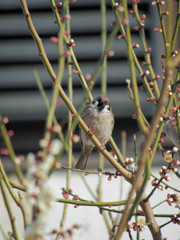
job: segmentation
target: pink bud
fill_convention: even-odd
[[[58,2],[56,5],[57,8],[60,8],[62,6],[62,2]]]
[[[75,70],[73,70],[73,74],[79,74],[79,71]]]
[[[158,4],[156,3],[158,2],[154,1],[152,2],[152,6],[154,6]]]
[[[134,28],[135,31],[138,31],[139,29],[138,25],[137,27],[136,25]]]
[[[9,121],[10,120],[6,117],[3,117],[2,119],[2,123],[6,125]]]
[[[54,36],[53,35],[50,39],[51,42],[55,44],[59,43],[58,42],[58,38]]]
[[[146,19],[146,15],[143,14],[141,17],[141,20],[145,20]]]

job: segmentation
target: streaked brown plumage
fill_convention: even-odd
[[[114,118],[110,101],[108,97],[100,95],[100,96],[94,99],[91,103],[87,105],[82,114],[82,118],[89,128],[93,130],[95,135],[102,144],[105,145],[111,136],[114,125]],[[81,153],[78,161],[75,167],[78,169],[85,169],[86,167],[87,161],[94,147],[94,143],[91,140],[89,136],[85,133],[83,129],[80,128]]]

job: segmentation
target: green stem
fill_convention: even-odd
[[[166,199],[162,201],[152,207],[152,209],[154,209],[167,201],[167,199]]]
[[[107,87],[107,56],[105,52],[106,42],[107,35],[106,22],[106,4],[104,0],[101,0],[101,22],[102,28],[101,32],[102,46],[102,56],[104,52],[104,54],[105,54],[103,59],[102,70],[102,76],[101,87],[101,91],[103,95],[106,95]]]
[[[24,176],[20,167],[18,163],[16,163],[16,159],[17,159],[14,149],[9,136],[8,137],[8,133],[6,127],[3,122],[3,118],[2,117],[0,113],[0,129],[2,134],[7,148],[8,148],[10,157],[11,157],[13,163],[16,171],[17,176],[21,184],[22,183],[24,186],[26,182],[25,181]]]
[[[95,206],[97,207],[108,206],[112,207],[110,206],[118,206],[125,205],[127,201],[128,200],[124,200],[113,202],[101,202],[85,201],[76,200],[64,199],[58,198],[56,201],[58,202],[71,204],[75,205],[84,206]],[[134,200],[132,198],[131,204]]]
[[[81,83],[83,87],[85,92],[88,99],[92,100],[92,95],[90,89],[89,89],[84,77],[81,70],[76,58],[72,47],[69,43],[69,41],[68,37],[64,35],[63,37],[67,48],[70,52],[73,63],[75,68],[78,72],[78,75],[81,81]],[[50,0],[50,2],[52,6],[53,11],[54,11],[57,22],[59,29],[62,29],[62,23],[59,15],[58,10],[55,4],[54,0]]]
[[[166,48],[166,60],[169,61],[171,57],[171,50],[172,34],[172,15],[173,17],[172,10],[172,0],[167,0],[167,9],[168,13],[167,18],[167,33],[168,33],[166,37],[167,37],[167,41],[165,46]]]
[[[24,222],[24,226],[28,225],[27,224],[27,214],[26,210],[23,205],[21,201],[21,200],[18,199],[14,193],[10,184],[7,176],[5,172],[2,164],[1,159],[0,160],[0,171],[1,173],[5,183],[8,190],[11,196],[17,205],[21,210],[23,217]]]
[[[11,209],[11,205],[7,196],[5,187],[4,187],[2,174],[0,172],[0,182],[1,190],[5,205],[6,205],[7,210],[11,224],[13,232],[13,238],[16,240],[20,239],[19,238],[18,236],[16,227],[15,222],[16,220]]]
[[[162,30],[162,34],[164,42],[164,46],[166,46],[166,41],[167,43],[166,34],[165,25],[164,24],[163,17],[160,6],[161,5],[157,4],[157,8],[159,17]],[[165,48],[165,53],[166,51],[166,47]],[[167,53],[166,54],[167,56]]]
[[[127,47],[128,55],[130,70],[132,84],[134,100],[136,108],[137,118],[138,123],[141,130],[146,134],[148,131],[148,129],[144,122],[144,120],[142,116],[142,112],[139,99],[137,82],[135,70],[134,60],[133,58],[131,42],[131,36],[129,22],[128,15],[128,11],[126,1],[123,1],[124,11],[124,16],[127,23],[126,26],[126,31]]]
[[[116,18],[117,22],[118,25],[122,34],[126,34],[125,33],[124,27],[122,23],[121,18],[118,11],[114,6],[115,6],[115,4],[114,0],[110,0],[111,2],[112,7],[115,13]],[[148,93],[151,98],[155,98],[155,97],[151,89],[147,80],[146,76],[144,75],[142,78],[142,80],[145,85],[146,89]],[[131,50],[133,57],[135,65],[139,73],[143,73],[143,71],[141,67],[134,51],[132,47],[131,46]],[[127,41],[127,37],[124,38],[126,44],[128,44]],[[153,103],[156,107],[157,104],[156,101],[153,101]]]
[[[151,144],[153,140],[157,129],[157,125],[159,124],[160,118],[163,112],[165,100],[166,100],[168,86],[169,84],[169,70],[167,67],[166,72],[166,78],[164,82],[163,80],[163,85],[160,98],[151,126],[151,130],[147,136],[141,153],[140,164],[137,173],[136,178],[134,182],[131,190],[129,194],[128,201],[123,215],[120,222],[117,233],[116,238],[116,240],[118,240],[121,236],[125,226],[126,226],[127,222],[131,215],[130,214],[134,211],[132,210],[136,207],[136,203],[140,200],[141,195],[142,195],[145,184],[147,180],[147,178],[145,178],[142,185],[141,184],[142,176],[142,172],[144,168],[147,158],[149,149]],[[134,191],[138,192],[135,203],[133,205],[129,211],[129,207],[130,201],[133,195]],[[158,236],[162,234],[161,233],[157,231],[156,233],[154,228],[156,228],[156,222],[155,225],[150,227],[151,233]],[[138,186],[142,186],[142,188],[140,187]]]
[[[180,190],[177,189],[169,185],[165,182],[162,181],[163,184],[169,188],[175,191],[180,193]],[[151,173],[151,176],[157,180],[159,181],[160,179],[156,177],[156,176]]]
[[[54,117],[55,110],[57,105],[57,101],[59,89],[58,88],[63,76],[64,70],[65,59],[64,55],[63,42],[64,29],[63,27],[60,31],[59,35],[59,42],[58,42],[60,54],[59,65],[57,78],[53,80],[55,80],[55,82],[53,92],[53,93],[49,110],[46,122],[46,127],[45,138],[47,142],[49,142],[51,137],[51,133],[48,129],[52,126],[52,124]]]
[[[34,69],[33,71],[37,85],[42,97],[46,107],[46,108],[49,113],[49,110],[50,106],[49,101],[47,97],[46,93],[41,82],[38,74],[36,70]],[[59,137],[62,142],[64,147],[66,150],[67,152],[68,146],[66,142],[65,143],[64,137],[62,131],[61,131],[57,133]],[[55,116],[54,115],[53,120],[54,125],[58,125],[59,124]]]
[[[154,158],[156,151],[157,148],[159,143],[159,138],[160,140],[161,134],[164,126],[164,122],[163,120],[160,124],[160,125],[156,134],[156,136],[153,147],[152,152],[152,154],[150,158],[150,162],[152,165],[152,162]],[[165,111],[164,115],[167,117],[170,111],[170,109],[175,98],[176,98],[175,96],[176,92],[176,89],[178,85],[177,83],[176,86],[176,87],[169,98]],[[178,76],[179,76],[177,73],[176,82],[178,83],[178,79],[179,81]],[[177,120],[177,124],[179,120],[179,119],[178,117]]]
[[[141,23],[142,23],[139,15],[138,8],[138,4],[133,4],[134,13],[140,29],[139,28],[139,33],[141,41],[143,48],[146,61],[148,69],[150,73],[151,79],[154,80],[156,76],[155,75],[151,62],[150,52],[149,54],[146,42],[146,38],[144,28],[141,27]],[[157,96],[159,99],[160,92],[159,94],[159,89],[156,81],[155,80],[153,86],[154,88]]]
[[[71,168],[72,166],[72,139],[71,141],[72,133],[72,115],[70,111],[68,111],[68,168]],[[72,101],[73,96],[72,83],[72,66],[70,65],[68,65],[68,96],[71,101]],[[64,229],[65,222],[67,215],[68,206],[66,203],[64,206],[63,213],[60,225],[60,232],[63,232],[63,227]],[[71,170],[69,170],[67,171],[66,184],[66,189],[68,189],[70,188]],[[65,14],[69,15],[69,1],[67,0],[65,0],[63,5],[63,9],[65,12]],[[70,34],[70,20],[67,20],[67,30],[69,33]],[[68,62],[71,62],[71,58],[70,55],[67,59]],[[56,240],[60,239],[60,235],[57,234]],[[68,36],[69,42],[70,40],[70,35]]]
[[[179,28],[180,18],[180,14],[179,16],[180,10],[180,1],[177,1],[178,6],[177,7],[177,13],[175,25],[173,34],[171,44],[171,50],[170,50],[172,54],[173,49],[174,51],[176,41]]]

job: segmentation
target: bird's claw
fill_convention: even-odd
[[[106,149],[105,145],[101,144],[100,149],[101,152],[105,151]]]
[[[88,136],[92,136],[93,135],[95,131],[92,129],[90,127],[87,133]]]

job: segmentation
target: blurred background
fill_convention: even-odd
[[[33,73],[33,69],[37,70],[43,85],[50,100],[53,85],[45,69],[38,53],[36,45],[28,30],[19,1],[9,0],[10,1],[0,0],[0,110],[1,114],[8,117],[10,121],[7,128],[12,130],[16,133],[12,139],[17,154],[25,154],[39,149],[39,140],[43,136],[45,120],[47,113],[44,103],[37,87]],[[121,131],[126,131],[128,144],[127,151],[127,156],[133,155],[133,134],[137,134],[139,149],[144,140],[138,130],[136,122],[132,117],[135,112],[134,106],[132,102],[129,98],[129,93],[127,87],[126,79],[130,79],[130,75],[127,57],[127,50],[124,41],[116,38],[110,48],[115,51],[114,57],[108,58],[107,77],[107,95],[111,100],[116,120],[115,128],[113,135],[119,148],[121,141]],[[94,0],[80,0],[70,3],[71,25],[71,33],[76,45],[74,49],[77,59],[84,75],[93,73],[101,56],[102,43],[101,40],[101,24],[100,1]],[[53,36],[57,36],[58,28],[54,22],[55,20],[49,1],[39,0],[28,0],[27,3],[36,29],[42,40],[48,57],[56,73],[57,72],[58,62],[58,52],[57,45],[52,43],[49,39]],[[161,34],[154,32],[154,28],[160,26],[157,16],[157,8],[153,7],[151,0],[141,0],[139,5],[140,15],[146,14],[145,29],[147,40],[147,46],[152,49],[151,57],[155,73],[161,75],[161,63],[160,59],[161,51]],[[72,101],[77,108],[85,95],[77,75],[73,75],[73,90],[74,96]],[[138,32],[133,29],[136,25],[134,18],[130,17],[130,25],[132,32],[132,42],[140,44],[140,48],[134,49],[140,62],[144,61],[144,57],[138,35]],[[140,90],[140,100],[143,112],[148,119],[151,118],[155,109],[152,103],[146,103],[146,91]],[[67,110],[63,102],[57,109],[57,117],[65,133],[67,121]],[[107,34],[109,35],[112,30],[112,22],[116,20],[109,1],[107,1]],[[101,76],[100,74],[92,93],[94,97],[100,95],[101,91]],[[67,90],[67,72],[65,71],[62,84],[64,90]],[[74,146],[75,152],[79,152],[80,147],[79,143]],[[142,84],[138,73],[137,72],[138,85]]]

